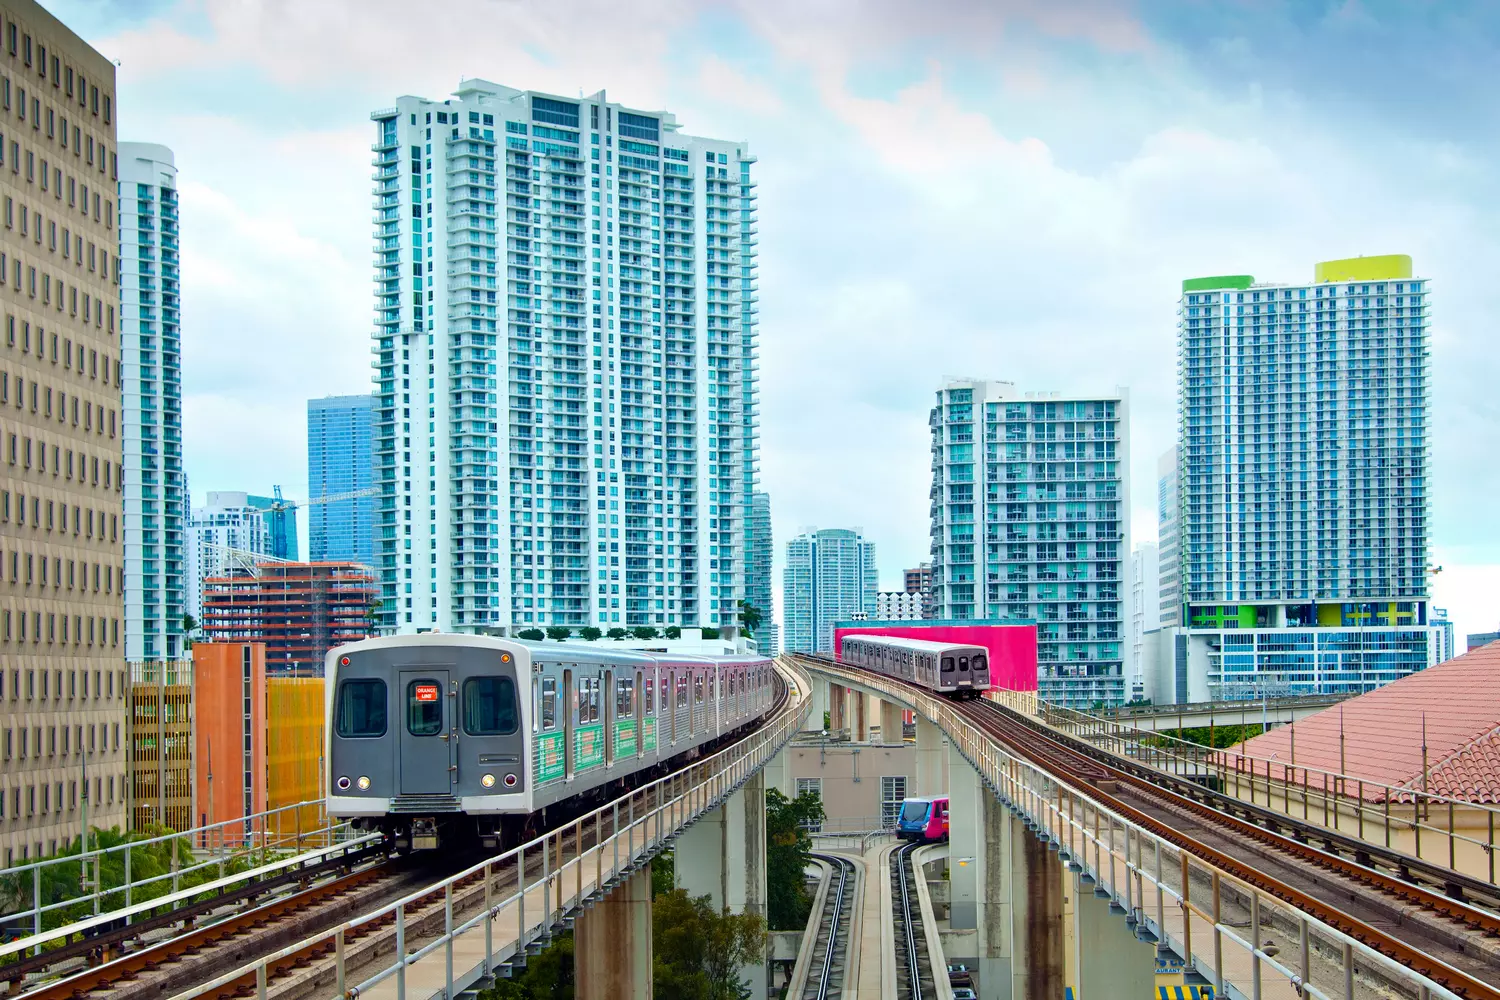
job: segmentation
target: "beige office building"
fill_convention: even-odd
[[[119,367],[115,79],[114,66],[33,1],[0,0],[0,340],[0,742],[0,849],[7,864],[52,852],[82,832],[85,809],[92,827],[125,824],[125,684],[122,625],[121,371]]]

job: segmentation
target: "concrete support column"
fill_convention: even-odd
[[[824,728],[824,713],[830,710],[829,685],[818,681],[813,681],[812,690],[809,692],[811,707],[804,725],[804,730],[818,732]]]
[[[984,799],[989,797],[969,762],[950,744],[949,753],[950,845],[950,925],[955,929],[970,929],[982,927],[986,897],[983,892],[985,860],[985,832]]]
[[[1124,913],[1112,913],[1109,900],[1095,896],[1092,888],[1078,885],[1078,875],[1071,877],[1074,926],[1073,935],[1077,943],[1078,995],[1093,1000],[1137,1000],[1154,992],[1155,978],[1155,944],[1139,941],[1125,922]]]
[[[856,742],[867,742],[869,738],[869,696],[859,691],[850,691],[854,704],[854,711],[852,739]]]
[[[882,700],[880,704],[880,725],[882,742],[888,744],[901,743],[903,739],[903,710],[900,705]]]
[[[1011,997],[1043,1000],[1063,1000],[1065,985],[1065,936],[1063,922],[1063,890],[1059,876],[1060,860],[1017,817],[1007,816],[1003,822],[1008,845],[1010,915]],[[1154,979],[1149,979],[1145,986],[1130,996],[1149,995]]]
[[[651,870],[649,865],[636,873],[606,897],[579,915],[575,928],[575,971],[577,1000],[618,1000],[622,997],[649,997],[652,992],[653,978]]]
[[[828,688],[829,714],[830,712],[829,729],[835,731],[847,728],[846,716],[847,698],[848,693],[846,688],[837,684],[829,683]]]
[[[708,895],[714,908],[766,915],[766,774],[762,771],[749,778],[744,786],[682,834],[676,842],[674,869],[677,887],[687,890],[692,897]],[[764,997],[768,988],[767,965],[765,960],[742,969],[742,976],[751,986],[753,996]]]
[[[937,725],[918,715],[915,722],[917,758],[916,775],[916,794],[923,796],[941,795],[948,791],[947,764],[943,734]]]

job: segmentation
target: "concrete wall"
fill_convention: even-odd
[[[820,778],[822,782],[822,797],[828,820],[826,829],[853,828],[847,824],[867,821],[877,824],[881,813],[881,777],[902,775],[906,780],[906,796],[917,795],[917,751],[915,743],[904,743],[897,745],[796,742],[784,750],[789,783],[795,792],[796,778]]]

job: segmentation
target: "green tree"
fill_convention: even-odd
[[[561,626],[550,626],[546,628],[545,633],[547,638],[558,641],[564,641],[571,637],[572,631],[569,627]]]
[[[632,635],[639,640],[648,640],[657,638],[659,634],[655,628],[650,626],[637,626],[632,631]]]
[[[766,940],[765,921],[757,914],[715,913],[709,896],[690,897],[685,890],[676,889],[653,899],[654,1000],[741,1000],[750,996],[749,987],[739,972],[743,967],[763,960]]]
[[[808,828],[823,821],[825,814],[818,794],[805,791],[794,800],[773,787],[766,792],[767,911],[770,928],[777,930],[795,930],[805,927],[811,905],[805,886],[804,870],[810,862],[812,844]]]
[[[613,627],[608,630],[607,637],[613,640],[622,640],[626,638],[628,634],[626,629],[619,627]]]
[[[701,629],[703,639],[716,639],[720,637],[720,631],[717,627],[705,626]]]
[[[653,898],[672,892],[675,887],[675,855],[673,851],[666,850],[651,861],[652,887],[652,894]]]
[[[190,614],[184,614],[181,623],[181,631],[184,638],[184,649],[191,649],[193,642],[193,638],[199,627],[197,620]]]
[[[753,637],[755,631],[762,622],[762,611],[744,600],[737,602],[739,610],[738,618],[741,628],[745,635]]]
[[[599,628],[589,625],[580,629],[579,634],[582,639],[590,642],[595,641],[601,638],[603,633]]]
[[[366,621],[367,629],[373,632],[377,626],[384,607],[384,602],[379,598],[372,598],[366,608]],[[191,616],[185,616],[185,623],[192,621]]]
[[[524,971],[510,979],[498,979],[494,987],[480,993],[481,1000],[572,1000],[575,994],[574,938],[570,931],[555,939],[537,955],[529,959]]]
[[[545,634],[542,630],[534,628],[522,629],[517,633],[517,637],[524,640],[537,641],[541,641],[545,639]]]
[[[681,639],[681,628],[675,625],[666,627],[664,631],[664,638],[671,640]]]

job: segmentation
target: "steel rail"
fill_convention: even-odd
[[[815,992],[811,994],[812,1000],[827,1000],[830,996],[830,982],[836,960],[842,961],[847,972],[847,938],[840,944],[840,932],[846,919],[845,909],[846,897],[854,870],[853,862],[840,856],[815,852],[809,856],[827,864],[838,873],[835,889],[831,903],[825,899],[824,911],[829,916],[826,946]],[[804,997],[809,996],[804,990]]]

